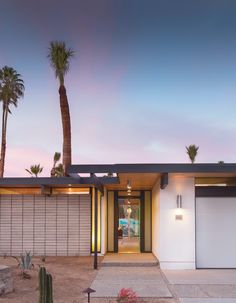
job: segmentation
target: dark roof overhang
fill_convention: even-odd
[[[103,185],[110,184],[115,184],[119,183],[118,177],[102,177],[98,178],[93,174],[89,177],[76,177],[78,178],[70,177],[63,177],[53,178],[45,177],[31,178],[33,177],[27,178],[0,178],[0,187],[40,187],[44,186],[51,187],[65,187],[74,186],[74,187],[78,186],[91,187],[93,186],[98,188],[103,193]]]
[[[91,164],[71,165],[68,170],[68,174],[75,176],[76,174],[89,173],[118,173],[116,174],[123,173],[236,173],[236,163],[212,163],[188,164],[184,163],[162,164],[150,163],[146,164],[144,163],[142,164]]]

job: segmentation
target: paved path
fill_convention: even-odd
[[[230,298],[207,298],[209,299],[203,298],[185,298],[180,300],[181,303],[236,303],[236,299]]]
[[[179,298],[180,302],[185,303],[236,303],[236,270],[164,270],[163,273],[164,273],[169,284],[169,289],[175,296]]]
[[[171,298],[172,296],[163,277],[161,272],[156,265],[151,267],[103,267],[99,270],[97,275],[91,286],[97,292],[93,294],[93,297],[116,297],[118,292],[122,288],[132,288],[136,292],[139,297],[146,298]]]
[[[107,253],[102,262],[102,266],[108,266],[112,267],[117,266],[129,266],[142,267],[155,266],[159,265],[159,264],[158,260],[154,257],[152,253],[129,253],[131,254],[125,253]]]

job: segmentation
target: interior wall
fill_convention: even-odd
[[[194,178],[169,175],[169,182],[165,189],[160,190],[160,227],[157,231],[159,239],[158,256],[160,263],[161,269],[195,269],[195,185]],[[176,220],[177,206],[176,202],[178,194],[182,196],[182,210],[183,220]]]

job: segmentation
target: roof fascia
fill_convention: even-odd
[[[93,173],[109,173],[107,172],[116,173],[229,173],[236,172],[236,163],[223,163],[225,164],[212,163],[188,164],[174,163],[172,164],[104,164],[98,165],[100,164],[84,165],[71,165],[68,170],[68,174]]]

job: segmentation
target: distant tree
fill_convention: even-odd
[[[218,164],[224,164],[226,162],[222,161],[218,161]]]
[[[41,174],[43,170],[43,167],[40,166],[40,164],[36,165],[32,165],[31,164],[30,169],[25,169],[32,177],[36,177],[37,178],[39,174]]]
[[[53,162],[53,166],[51,170],[51,177],[55,177],[56,173],[56,166],[58,162],[59,162],[61,157],[61,153],[57,152],[54,153]]]
[[[64,83],[64,79],[69,70],[71,58],[74,56],[74,51],[71,49],[66,47],[65,42],[53,41],[50,44],[48,56],[51,65],[55,72],[55,76],[59,79],[59,90],[60,104],[61,114],[63,133],[63,158],[62,163],[63,161],[64,172],[66,173],[69,165],[71,165],[71,129],[70,114],[68,100],[66,90]]]
[[[62,163],[58,164],[55,168],[55,177],[60,177],[64,176],[64,168]]]
[[[191,161],[191,163],[194,163],[198,152],[199,147],[197,147],[197,146],[193,144],[194,145],[190,145],[187,147],[186,145],[186,151]]]
[[[24,82],[21,78],[21,75],[17,73],[17,71],[11,67],[5,66],[0,71],[0,100],[2,103],[2,126],[1,145],[0,168],[0,177],[4,176],[5,159],[6,151],[6,138],[7,130],[8,114],[11,114],[10,106],[12,105],[17,106],[18,100],[19,98],[23,97],[24,93]]]

